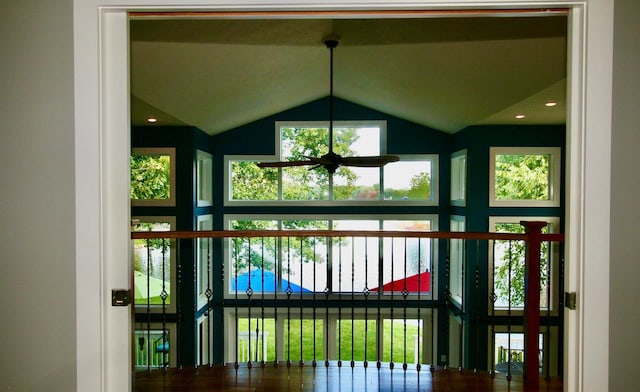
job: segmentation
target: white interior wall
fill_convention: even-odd
[[[76,288],[75,220],[73,66],[73,0],[33,0],[24,2],[4,1],[0,4],[0,126],[2,138],[0,145],[0,219],[2,223],[0,243],[0,391],[74,391],[76,386]],[[90,263],[96,260],[83,260]]]
[[[640,220],[640,177],[637,172],[640,167],[640,155],[637,150],[640,145],[640,42],[640,25],[638,21],[640,13],[640,3],[636,0],[615,0],[613,106],[611,210],[610,336],[609,391],[627,391],[633,389],[632,385],[636,384],[635,376],[640,348],[640,307],[640,286],[637,281],[640,276],[640,233],[638,224]]]
[[[1,165],[0,218],[4,225],[0,269],[0,310],[3,324],[0,336],[0,388],[7,390],[102,390],[102,369],[100,264],[96,256],[100,247],[98,187],[99,183],[98,70],[97,5],[117,3],[109,0],[41,1],[2,2],[1,45],[3,60],[0,64],[2,121],[0,125],[5,141],[0,144]],[[634,175],[639,162],[632,148],[638,143],[638,110],[628,109],[618,101],[614,110],[612,209],[613,218],[612,233],[618,239],[612,242],[612,291],[610,368],[618,391],[634,383],[632,367],[637,353],[637,339],[617,327],[619,322],[637,326],[637,313],[628,299],[637,297],[637,290],[625,290],[627,279],[637,275],[638,238],[631,229],[639,207],[627,197],[639,189]],[[637,66],[629,65],[624,56],[637,64],[637,33],[628,39],[617,36],[615,53],[621,56],[616,63],[616,99],[637,98]],[[615,4],[623,10],[615,16],[619,27],[636,28],[634,0],[617,0]],[[610,27],[604,19],[601,24],[588,28],[590,39],[598,41],[600,30]],[[587,178],[597,185],[608,180],[608,175],[597,172]],[[152,4],[169,1],[129,1],[117,4]],[[611,0],[588,0],[607,9]],[[588,94],[607,96],[606,88],[591,90]],[[600,316],[606,321],[608,305],[600,309]],[[76,80],[75,109],[78,114],[74,119],[74,75]],[[78,43],[73,54],[73,28]],[[606,357],[599,360],[606,366]],[[600,132],[608,133],[606,125]]]

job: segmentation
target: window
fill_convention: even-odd
[[[175,311],[176,269],[175,240],[161,239],[140,239],[134,240],[133,256],[134,260],[134,302],[136,307],[142,308],[146,307],[151,312],[162,312],[162,305],[166,305],[165,310]],[[135,226],[134,231],[170,231],[175,224],[175,217],[157,217],[133,217],[140,222]]]
[[[561,163],[559,147],[543,147],[539,148],[529,147],[492,147],[490,151],[490,206],[505,206],[556,207],[560,205],[560,175]]]
[[[212,170],[213,166],[212,161],[212,155],[206,152],[197,149],[196,156],[196,187],[197,197],[196,204],[198,207],[211,206],[213,199],[213,187]]]
[[[463,275],[465,255],[464,248],[465,241],[461,239],[451,239],[449,247],[449,258],[450,262],[449,275],[449,290],[451,294],[451,299],[461,306],[462,306],[463,302],[464,273]],[[457,216],[455,215],[451,217],[450,224],[450,228],[451,232],[464,232],[466,220],[464,216]]]
[[[226,179],[228,199],[227,203],[255,202],[302,203],[331,203],[376,202],[427,205],[438,204],[437,173],[438,160],[436,155],[402,155],[399,162],[390,163],[381,168],[339,167],[333,176],[322,168],[312,168],[305,166],[260,169],[256,166],[257,162],[269,160],[303,160],[310,156],[318,157],[328,152],[328,124],[303,122],[293,123],[279,121],[276,125],[277,136],[276,156],[256,156],[226,156]],[[364,156],[385,154],[385,122],[339,122],[334,128],[334,150],[342,156]]]
[[[496,311],[503,311],[509,309],[519,311],[524,310],[524,303],[525,287],[524,283],[525,265],[525,246],[524,241],[510,241],[500,240],[493,242],[493,246],[489,250],[489,275],[492,280],[493,294],[489,296],[495,298],[494,307]],[[541,248],[541,288],[540,309],[553,309],[557,307],[558,287],[557,281],[559,261],[559,249],[556,243],[543,242]],[[490,217],[489,223],[490,231],[497,232],[524,233],[524,227],[518,222],[523,221],[543,221],[549,224],[543,229],[543,233],[558,232],[559,218],[547,217]]]
[[[332,293],[348,292],[364,295],[381,290],[386,295],[394,293],[398,297],[404,290],[410,295],[421,295],[426,298],[432,295],[435,280],[432,276],[435,256],[432,239],[385,239],[381,245],[378,238],[352,237],[329,239],[316,237],[304,238],[284,238],[280,239],[273,238],[233,239],[227,242],[228,271],[231,271],[227,291],[228,295],[272,295],[276,293],[284,293],[288,295],[301,295],[328,291]],[[308,229],[327,230],[410,230],[428,231],[437,229],[437,218],[429,216],[417,221],[414,216],[393,215],[383,220],[370,218],[366,216],[352,217],[339,215],[317,219],[307,215],[303,217],[291,216],[286,219],[265,217],[259,220],[254,216],[228,216],[228,227],[232,230],[256,229],[265,230],[303,230]],[[378,260],[381,251],[383,256],[382,276],[379,275]]]
[[[176,176],[175,161],[175,148],[134,148],[130,157],[130,194],[132,206],[175,206],[175,180]]]
[[[451,155],[451,204],[458,206],[466,206],[466,190],[467,150],[461,150]]]
[[[197,240],[197,281],[198,307],[204,306],[211,298],[213,294],[213,262],[212,258],[213,250],[213,238],[198,238]],[[202,231],[213,230],[212,215],[196,216],[197,222],[197,230]]]

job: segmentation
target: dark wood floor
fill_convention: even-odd
[[[515,375],[509,382],[504,375],[498,374],[493,377],[485,372],[459,371],[455,369],[438,369],[432,372],[426,367],[419,371],[414,368],[403,370],[401,366],[391,370],[387,365],[380,368],[357,366],[356,367],[331,365],[326,368],[323,363],[316,368],[309,366],[300,367],[296,364],[289,367],[285,365],[248,368],[245,364],[236,369],[232,366],[224,367],[202,367],[195,369],[168,369],[164,375],[161,371],[137,372],[135,376],[134,392],[170,392],[231,391],[235,392],[284,391],[324,391],[328,392],[387,391],[492,392],[508,392],[530,391],[524,387],[521,377]],[[557,377],[548,381],[540,380],[539,391],[562,392],[562,380]]]

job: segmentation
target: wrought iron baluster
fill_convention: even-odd
[[[248,266],[248,284],[246,292],[248,299],[248,317],[247,324],[248,350],[247,349],[248,356],[248,360],[247,365],[250,369],[252,366],[252,341],[251,326],[252,312],[251,314],[252,306],[252,296],[253,292],[251,278],[252,253],[251,244],[251,236],[247,240]]]
[[[490,264],[491,276],[491,292],[489,296],[489,301],[491,308],[491,320],[490,331],[491,349],[490,358],[491,362],[490,366],[489,373],[494,378],[496,373],[495,368],[496,361],[495,358],[495,346],[496,342],[495,335],[495,309],[497,298],[495,291],[495,287],[496,283],[495,281],[496,267],[495,259],[496,249],[496,242],[491,240],[491,245],[493,250],[491,260],[489,260]]]
[[[364,237],[365,245],[365,286],[363,290],[363,293],[365,297],[365,315],[364,320],[365,328],[364,351],[364,367],[366,368],[368,365],[367,351],[368,345],[368,302],[369,290],[367,280],[368,282],[368,242],[367,244],[368,237]]]
[[[291,283],[291,260],[290,237],[287,237],[287,287],[285,291],[287,298],[287,362],[287,368],[291,366],[290,350],[291,348],[291,296],[292,292]]]
[[[355,294],[355,237],[352,236],[351,239],[352,244],[351,265],[351,358],[350,365],[352,369],[355,365],[354,356],[354,334],[355,312],[354,308]]]
[[[403,302],[403,369],[406,370],[408,366],[407,361],[407,298],[408,294],[407,283],[407,237],[404,237],[404,259],[403,261],[404,265],[403,292],[402,290]]]
[[[235,344],[236,348],[234,365],[237,370],[239,367],[239,333],[238,294],[239,287],[238,283],[239,267],[239,252],[240,254],[239,246],[240,248],[239,241],[241,240],[237,237],[235,244],[234,265],[235,263],[235,282],[234,301],[235,321],[234,319],[235,327]]]
[[[480,263],[479,259],[480,255],[480,241],[476,240],[475,266],[474,283],[476,303],[474,308],[475,332],[475,338],[474,369],[474,373],[478,373],[479,361],[480,339],[480,309],[481,305],[480,298],[481,300],[480,289]]]
[[[300,358],[299,365],[302,366],[304,365],[303,351],[303,288],[302,280],[304,276],[303,269],[303,237],[300,237],[300,258],[299,256],[300,264],[300,303],[299,307],[300,317],[300,327],[299,325],[300,333]]]
[[[512,312],[512,287],[511,282],[514,277],[512,275],[512,241],[508,239],[508,281],[507,285],[508,291],[508,297],[507,320],[507,337],[508,341],[507,348],[508,355],[507,356],[507,380],[511,381],[512,377],[511,370],[511,342]]]

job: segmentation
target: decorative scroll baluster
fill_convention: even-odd
[[[407,298],[408,294],[407,285],[407,239],[405,236],[404,241],[404,257],[403,261],[404,267],[403,289],[402,293],[403,299],[403,369],[406,370],[408,366],[407,361]]]
[[[208,366],[211,367],[212,365],[212,347],[214,328],[213,315],[211,310],[212,306],[211,300],[213,292],[211,286],[212,265],[211,264],[212,260],[211,255],[211,239],[207,239],[207,287],[205,291],[205,295],[207,300],[207,310],[206,315],[207,319],[208,335],[209,337],[207,341],[207,356]]]
[[[248,360],[247,365],[250,369],[252,366],[252,338],[251,334],[252,306],[252,296],[253,292],[251,278],[252,253],[251,248],[251,240],[250,236],[247,240],[248,266],[248,280],[246,292],[248,299],[248,318],[247,323],[248,351]]]
[[[364,351],[364,368],[368,367],[367,349],[368,347],[368,297],[370,292],[368,286],[368,242],[367,244],[368,237],[364,237],[365,244],[364,242],[365,252],[365,286],[363,290],[363,293],[365,297],[365,315],[364,320],[365,328]]]
[[[264,333],[265,329],[264,327],[265,311],[265,290],[264,271],[265,249],[264,241],[264,237],[261,237],[261,285],[262,290],[261,291],[261,328],[263,332],[262,337],[262,341],[263,353],[267,351],[263,348],[265,347],[265,337]],[[266,355],[263,355],[260,364],[261,367],[264,368],[267,360]],[[256,336],[259,336],[258,323],[256,323]]]
[[[480,341],[480,310],[481,306],[480,283],[480,260],[479,262],[480,253],[479,246],[480,242],[476,240],[476,252],[475,265],[474,284],[476,303],[474,308],[475,332],[475,346],[474,373],[478,372],[479,361]]]
[[[445,272],[445,280],[444,278],[445,286],[444,291],[445,295],[444,302],[445,306],[444,307],[448,312],[450,308],[451,304],[451,299],[452,295],[450,289],[451,249],[451,239],[447,240],[444,240],[446,244]],[[446,359],[443,365],[444,370],[448,369],[449,360],[450,356],[450,348],[448,344]],[[449,320],[446,321],[445,326],[444,335],[449,337],[450,331],[449,324],[450,324]],[[431,282],[432,300],[433,298],[433,280],[434,282],[433,273],[433,263],[432,265]]]
[[[466,314],[465,313],[467,307],[466,304],[466,285],[465,276],[467,260],[467,251],[468,242],[464,239],[462,248],[464,251],[464,255],[462,258],[463,262],[461,264],[461,312],[460,316],[461,324],[459,329],[458,338],[458,357],[459,361],[458,366],[458,371],[462,373],[464,366],[463,350],[463,346],[464,329],[466,324],[465,321]]]
[[[491,308],[490,336],[491,343],[490,346],[490,365],[489,374],[494,378],[496,373],[495,368],[496,359],[495,358],[495,347],[496,343],[495,334],[495,309],[497,298],[498,298],[495,292],[495,288],[496,282],[495,283],[496,268],[495,259],[496,249],[496,245],[495,241],[491,241],[491,245],[493,250],[491,253],[492,257],[489,261],[490,265],[491,275],[491,292],[489,296],[489,301]]]
[[[394,369],[394,326],[395,322],[394,317],[394,298],[395,288],[390,288],[391,294],[391,298],[390,321],[390,369]],[[395,262],[394,257],[394,250],[395,238],[392,238],[390,242],[391,242],[391,279],[393,280],[395,276],[394,273],[394,266]]]
[[[354,307],[355,295],[355,237],[352,236],[351,239],[352,246],[351,263],[351,358],[350,365],[352,369],[355,365],[354,356],[354,335],[355,311]]]
[[[303,351],[303,290],[302,277],[304,276],[303,269],[303,239],[304,238],[300,237],[300,254],[299,258],[300,262],[300,277],[301,281],[300,288],[300,303],[299,308],[300,316],[299,314],[300,322],[300,327],[299,325],[300,333],[300,358],[299,365],[302,367],[304,364]]]
[[[151,315],[150,292],[150,287],[151,263],[151,248],[150,239],[146,239],[147,259],[147,283],[146,304],[147,326],[147,338],[146,342],[147,356],[147,372],[150,372],[151,368],[151,357],[152,353],[151,346],[150,342],[152,342],[151,337]]]
[[[236,347],[235,354],[235,360],[234,365],[237,370],[239,367],[239,332],[238,295],[239,287],[238,283],[239,267],[239,255],[240,251],[239,238],[235,243],[234,263],[235,265],[235,278],[234,304],[235,316],[234,320],[235,326],[235,343]]]
[[[512,319],[512,287],[511,283],[513,278],[512,261],[512,242],[510,239],[508,242],[508,280],[507,284],[508,292],[507,322],[507,354],[507,380],[511,381],[512,377],[511,370],[511,341]]]
[[[168,297],[168,294],[166,290],[166,271],[165,267],[166,257],[166,238],[162,238],[162,290],[160,295],[162,302],[162,344],[161,348],[162,356],[162,369],[163,373],[166,373],[168,367],[169,343],[167,339],[166,318],[166,301]]]
[[[287,237],[287,287],[285,290],[287,298],[287,362],[286,360],[287,368],[291,366],[290,350],[291,348],[291,298],[292,290],[290,282],[291,282],[291,278],[290,274],[291,270],[291,262],[290,258],[291,256],[290,241],[290,237]]]

